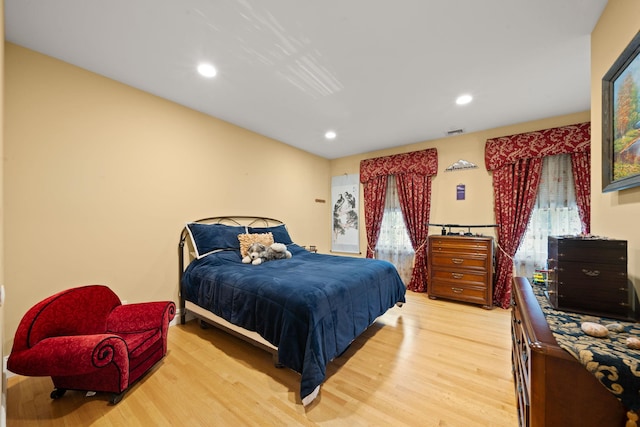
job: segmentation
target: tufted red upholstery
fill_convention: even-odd
[[[122,305],[117,295],[108,287],[101,285],[89,285],[60,292],[36,304],[23,317],[16,332],[12,350],[7,362],[7,368],[14,373],[29,376],[51,376],[56,389],[51,394],[52,398],[60,397],[68,389],[107,392],[113,393],[111,403],[117,403],[126,389],[166,355],[169,322],[175,317],[175,304],[170,301]]]

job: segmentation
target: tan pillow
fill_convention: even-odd
[[[250,245],[254,243],[260,243],[266,246],[271,246],[274,242],[273,234],[270,232],[266,233],[258,234],[239,234],[238,236],[240,247],[240,251],[243,258],[247,256],[247,252]]]

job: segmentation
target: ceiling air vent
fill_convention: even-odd
[[[447,132],[447,136],[450,136],[462,134],[464,131],[464,130],[460,128],[461,129],[456,129],[448,131]]]

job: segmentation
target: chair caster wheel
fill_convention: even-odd
[[[210,325],[204,321],[202,320],[200,320],[199,323],[200,328],[204,330],[209,329],[210,327]]]
[[[124,393],[123,391],[122,393],[114,394],[111,397],[109,401],[110,405],[114,405],[118,403],[122,400]]]
[[[56,388],[51,392],[50,397],[52,399],[58,399],[62,397],[66,392],[68,390],[61,388]]]

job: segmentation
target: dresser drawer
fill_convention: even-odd
[[[452,283],[449,281],[432,279],[431,295],[440,297],[455,299],[468,302],[484,304],[487,298],[487,291],[486,287],[472,286],[465,284]]]
[[[487,269],[487,253],[480,254],[445,252],[432,252],[430,261],[432,266],[436,267],[440,266],[448,268],[472,269],[486,271]]]
[[[554,237],[549,237],[549,258],[560,261],[575,261],[583,263],[618,264],[627,264],[627,242],[623,240],[589,239]]]
[[[435,265],[432,272],[433,279],[441,281],[448,281],[454,286],[458,285],[469,286],[475,286],[484,287],[487,279],[486,272],[483,271],[463,270],[439,269]]]
[[[594,286],[607,287],[618,287],[618,283],[621,281],[626,288],[627,269],[625,265],[621,266],[616,264],[568,262],[565,262],[558,265],[555,272],[559,283],[579,283],[587,289]]]
[[[478,240],[471,238],[464,238],[464,240],[457,239],[453,240],[449,238],[432,238],[430,241],[431,249],[436,252],[440,251],[472,253],[487,253],[489,249],[489,242],[486,240]]]
[[[554,308],[578,312],[588,314],[595,314],[606,317],[613,317],[620,318],[624,320],[632,320],[633,316],[631,312],[633,308],[631,298],[633,294],[629,291],[626,280],[622,281],[618,280],[617,284],[612,282],[607,282],[606,284],[602,281],[579,285],[574,282],[569,282],[565,284],[559,283],[549,290],[551,296],[556,297],[549,300]]]
[[[598,316],[615,318],[627,321],[635,321],[627,295],[624,296],[625,299],[611,300],[607,294],[608,299],[594,297],[590,298],[580,298],[570,294],[565,296],[561,292],[557,298],[557,303],[558,309],[579,313],[596,315]]]

